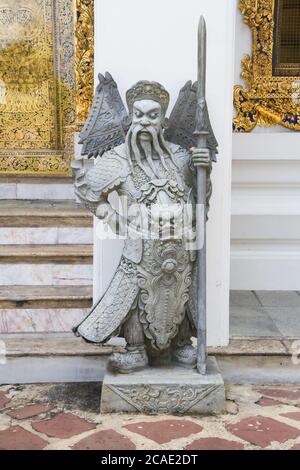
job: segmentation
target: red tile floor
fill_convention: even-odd
[[[70,450],[75,449],[114,450],[155,449],[182,450],[218,450],[269,449],[300,450],[300,386],[277,385],[271,386],[227,386],[227,411],[220,415],[203,417],[185,416],[104,415],[99,415],[100,384],[56,384],[0,386],[0,449],[49,449]]]

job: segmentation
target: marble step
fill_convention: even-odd
[[[32,263],[37,264],[46,263],[81,264],[91,264],[93,259],[93,246],[85,244],[80,245],[74,244],[70,244],[68,245],[0,245],[0,264],[7,264],[12,263],[17,264]]]
[[[92,285],[93,279],[93,269],[92,264],[71,264],[67,262],[58,263],[46,261],[42,263],[5,263],[1,264],[0,273],[0,286],[31,285],[71,286],[80,285],[85,286]]]
[[[62,200],[58,201],[48,200],[2,200],[0,206],[0,227],[92,227],[93,223],[93,217],[82,205],[72,201]]]
[[[21,334],[1,335],[1,340],[5,340],[7,347],[7,351],[11,357],[16,357],[24,355],[29,356],[35,356],[37,353],[42,356],[52,355],[61,356],[67,356],[82,355],[84,356],[109,354],[114,347],[122,351],[125,344],[123,338],[114,338],[105,346],[96,345],[92,343],[87,343],[80,338],[75,337],[72,333],[40,334],[31,334],[25,335]],[[220,347],[208,347],[208,354],[218,357],[227,356],[283,356],[290,357],[293,353],[292,347],[294,339],[289,338],[281,339],[274,339],[259,337],[246,338],[231,339],[228,346]]]
[[[53,200],[62,199],[73,200],[75,199],[74,190],[74,186],[71,178],[47,178],[45,175],[44,179],[40,177],[27,178],[29,179],[12,177],[1,178],[0,183],[0,199],[19,199],[19,200],[31,198],[36,200],[49,199]]]
[[[24,285],[29,286],[76,286],[90,286],[93,282],[93,268],[92,264],[82,264],[50,263],[45,262],[40,264],[26,263],[20,263],[16,264],[10,263],[5,263],[1,264],[0,273],[0,286],[20,286]]]
[[[0,334],[10,334],[21,333],[26,335],[29,334],[45,334],[71,332],[73,327],[81,322],[84,317],[89,313],[90,308],[80,308],[76,307],[60,308],[51,308],[48,306],[43,308],[34,308],[0,309]]]
[[[35,334],[29,333],[27,334],[18,333],[14,334],[0,334],[0,340],[4,342],[6,346],[6,352],[7,356],[15,358],[24,356],[28,357],[41,356],[39,357],[56,356],[96,356],[109,355],[113,350],[124,351],[124,347],[121,344],[114,346],[112,344],[99,346],[99,345],[85,342],[82,338],[76,337],[71,333],[53,333]]]
[[[32,286],[0,286],[0,309],[54,309],[58,308],[62,309],[73,308],[89,308],[92,304],[92,286]]]
[[[61,333],[25,334],[21,333],[13,334],[1,334],[0,339],[6,343],[7,348],[7,352],[11,357],[30,356],[40,355],[41,356],[84,356],[109,354],[113,348],[117,348],[122,351],[125,345],[123,338],[112,338],[107,345],[96,345],[92,343],[87,343],[80,338],[75,337],[71,332],[67,333]],[[258,358],[267,357],[291,357],[294,352],[293,344],[295,340],[300,340],[300,338],[284,338],[272,339],[268,337],[242,337],[237,339],[231,338],[228,346],[216,347],[208,347],[208,354],[216,356],[217,358],[226,357],[254,357]]]
[[[111,340],[109,345],[101,346],[86,343],[80,338],[76,338],[70,333],[26,334],[19,333],[15,334],[0,334],[1,383],[71,382],[102,381],[105,373],[107,358],[113,350],[122,350],[123,345],[122,341]],[[283,383],[299,383],[300,377],[300,369],[292,363],[293,339],[281,339],[257,338],[246,338],[232,339],[228,347],[216,348],[209,348],[208,353],[215,356],[221,370],[225,383],[258,383],[262,384]]]
[[[69,244],[93,244],[93,227],[69,227],[0,227],[0,245],[33,245],[38,244],[42,245]]]
[[[0,288],[0,334],[14,334],[19,332],[26,335],[31,334],[71,332],[74,325],[79,323],[88,313],[92,304],[92,290],[91,286],[71,286],[63,287],[59,286],[55,287],[51,286],[4,286]]]

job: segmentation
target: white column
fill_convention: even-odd
[[[167,88],[171,95],[170,111],[178,95],[178,91],[187,80],[197,80],[197,27],[200,14],[205,16],[208,34],[207,73],[207,98],[213,127],[219,143],[219,159],[213,170],[213,180],[214,188],[208,225],[208,344],[213,345],[227,345],[229,334],[229,284],[231,161],[232,134],[231,130],[232,112],[232,98],[234,55],[234,31],[236,4],[235,0],[163,0],[152,0],[148,5],[137,0],[95,0],[95,73],[109,71],[117,81],[122,97],[130,86],[137,81],[143,79],[159,81]],[[94,294],[97,299],[111,276],[121,249],[121,242],[100,242],[95,238],[95,267]]]

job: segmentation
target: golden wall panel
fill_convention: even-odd
[[[0,0],[0,173],[43,174],[70,174],[70,161],[73,156],[73,135],[78,117],[76,106],[76,75],[80,74],[82,83],[86,72],[81,64],[77,65],[75,59],[78,55],[75,49],[75,30],[77,19],[81,14],[81,8],[94,3],[90,0]],[[81,85],[81,101],[88,109],[93,92],[90,86]],[[93,37],[93,24],[90,16],[82,27],[82,36],[86,30],[89,37]],[[91,70],[93,75],[93,63],[90,59]],[[81,111],[82,118],[86,115]]]

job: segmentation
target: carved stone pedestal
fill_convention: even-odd
[[[200,414],[217,413],[223,411],[225,407],[225,392],[223,380],[214,357],[209,357],[208,362],[208,370],[205,376],[198,374],[196,370],[188,369],[176,366],[157,368],[149,368],[142,371],[124,375],[107,372],[103,382],[100,413],[126,412],[130,413],[157,414],[161,413],[178,414]]]

